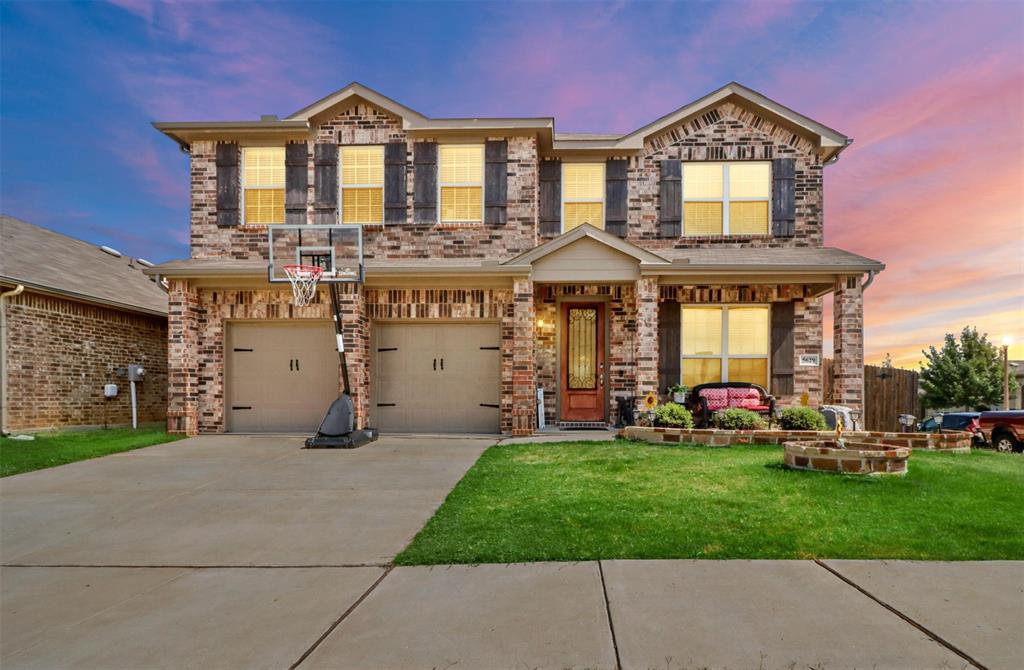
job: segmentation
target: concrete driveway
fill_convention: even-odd
[[[390,561],[411,539],[492,439],[389,438],[355,451],[304,451],[296,438],[206,436],[0,480],[0,665],[4,668],[320,668],[731,668],[1017,668],[1024,653],[1019,627],[1024,618],[1024,563],[944,563],[841,561],[624,561],[390,568]]]

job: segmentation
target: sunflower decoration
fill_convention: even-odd
[[[655,409],[658,403],[657,396],[654,391],[649,391],[645,396],[643,400],[645,408],[649,411]]]

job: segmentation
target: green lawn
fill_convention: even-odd
[[[167,434],[163,427],[134,429],[120,429],[93,430],[36,434],[36,439],[29,441],[14,440],[9,438],[0,438],[0,477],[22,473],[153,445],[178,439],[184,436]]]
[[[826,558],[963,560],[974,559],[1024,559],[1024,457],[980,451],[967,455],[914,452],[907,477],[870,478],[783,469],[781,448],[765,446],[708,447],[654,445],[621,441],[495,446],[488,450],[451,493],[436,514],[396,560],[398,564],[491,563],[549,560],[699,558],[757,558],[790,559]]]

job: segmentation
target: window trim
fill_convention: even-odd
[[[591,203],[600,202],[602,207],[601,230],[605,230],[606,222],[606,202],[607,167],[606,162],[591,161],[562,161],[560,173],[560,191],[561,195],[560,212],[560,223],[561,227],[560,232],[564,234],[566,231],[565,226],[566,222],[565,211],[565,205],[568,203]],[[566,197],[565,180],[565,170],[568,165],[600,165],[602,172],[602,184],[600,200],[575,198],[571,199]]]
[[[437,181],[436,200],[437,215],[436,217],[437,225],[472,225],[483,224],[485,215],[486,201],[485,189],[486,175],[486,144],[476,142],[448,142],[437,144],[436,181]],[[460,182],[442,183],[441,177],[442,165],[442,148],[447,146],[456,146],[463,147],[468,146],[479,147],[481,151],[481,178],[479,183],[471,182]],[[480,220],[461,220],[443,221],[442,187],[458,188],[463,187],[479,187],[481,192],[480,201]]]
[[[386,178],[385,147],[381,144],[340,144],[338,152],[338,225],[367,226],[384,226],[386,217],[384,203],[385,195],[384,191]],[[361,147],[381,147],[382,180],[379,184],[353,184],[345,185],[343,181],[343,166],[342,159],[345,148],[358,148]],[[381,220],[377,222],[356,222],[346,223],[343,219],[344,193],[345,188],[381,188]]]
[[[708,235],[687,235],[686,230],[686,213],[685,203],[690,202],[722,203],[722,234],[713,237],[721,236],[748,237],[755,237],[760,235],[749,233],[735,234],[730,233],[730,220],[729,203],[734,202],[767,202],[767,231],[760,236],[770,236],[772,229],[772,197],[773,193],[772,162],[768,160],[735,160],[731,161],[711,160],[703,161],[682,161],[681,175],[682,179],[681,237],[708,237]],[[764,164],[768,166],[768,198],[742,197],[730,198],[730,174],[729,169],[731,164]],[[686,193],[686,164],[720,164],[723,169],[722,198],[687,198]]]
[[[684,372],[683,361],[689,359],[712,360],[718,359],[721,363],[721,375],[723,384],[728,382],[728,359],[766,359],[766,391],[771,384],[772,366],[771,340],[772,336],[772,305],[763,303],[738,303],[704,304],[680,303],[679,323],[680,327],[680,363],[678,383],[682,384]],[[768,325],[767,332],[766,351],[765,355],[757,354],[745,354],[729,355],[728,350],[729,322],[728,313],[730,308],[761,308],[766,310]],[[684,309],[722,309],[722,325],[720,355],[690,355],[683,353],[685,333],[683,315]]]
[[[269,223],[251,223],[246,220],[246,192],[247,188],[268,190],[280,188],[284,191],[287,198],[287,179],[286,149],[284,145],[252,145],[241,147],[241,151],[239,171],[240,191],[240,209],[241,225],[257,227],[271,225],[280,225],[286,223],[287,215],[287,205],[283,208],[281,221]],[[280,186],[274,185],[247,185],[246,180],[246,153],[253,149],[268,149],[270,148],[280,148],[282,152],[282,172],[284,180]]]

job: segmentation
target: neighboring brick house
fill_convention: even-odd
[[[170,284],[169,429],[182,432],[312,430],[339,384],[322,351],[331,352],[330,308],[324,291],[310,307],[294,308],[288,286],[267,283],[267,227],[277,224],[362,225],[366,263],[365,284],[345,286],[343,318],[359,421],[386,431],[482,431],[529,434],[537,427],[537,389],[543,389],[545,424],[603,424],[617,420],[617,398],[638,398],[676,382],[753,381],[769,388],[781,405],[821,404],[822,296],[833,293],[836,401],[860,408],[863,390],[862,289],[882,263],[823,245],[823,171],[852,140],[734,82],[627,135],[557,134],[551,118],[431,119],[355,82],[283,120],[267,116],[256,122],[175,122],[154,124],[191,155],[191,257],[152,269]]]
[[[125,370],[130,363],[145,366],[145,378],[137,384],[137,410],[139,423],[163,422],[166,417],[167,391],[167,294],[164,288],[141,271],[147,262],[106,252],[100,247],[6,216],[0,217],[0,293],[6,294],[0,300],[0,405],[4,432],[76,427],[131,425],[130,392]],[[119,393],[113,398],[104,397],[104,384],[117,383]]]

